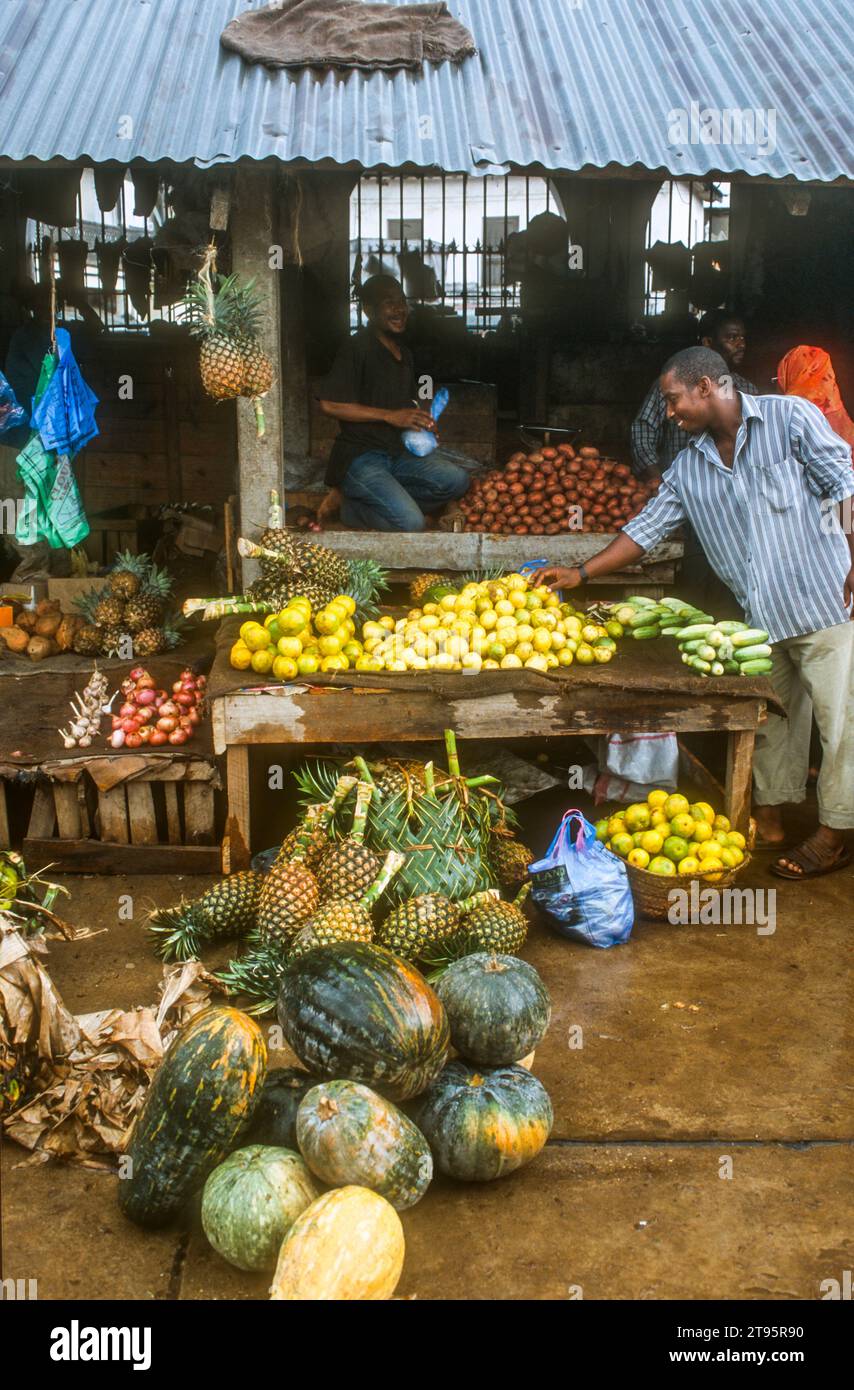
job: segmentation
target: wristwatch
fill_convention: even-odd
[[[577,568],[582,581],[587,582],[589,578],[588,572],[585,564],[582,562]]]

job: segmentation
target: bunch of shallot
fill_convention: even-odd
[[[173,684],[171,694],[158,687],[148,671],[138,665],[132,669],[129,676],[121,685],[124,702],[112,720],[112,732],[108,739],[112,747],[135,749],[143,746],[158,747],[166,745],[180,746],[192,738],[196,727],[202,720],[206,683],[206,677],[185,669]]]
[[[108,686],[108,679],[98,668],[96,662],[91,678],[81,694],[76,693],[69,703],[73,713],[73,718],[67,728],[58,729],[65,748],[89,747],[99,731],[102,715],[109,713],[115,695],[105,704]]]

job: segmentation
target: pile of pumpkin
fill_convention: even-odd
[[[553,1123],[552,1102],[526,1064],[548,1028],[551,1001],[536,970],[514,956],[475,953],[450,964],[433,989],[413,965],[382,947],[363,942],[339,942],[318,947],[289,962],[280,981],[277,1014],[285,1038],[305,1069],[266,1070],[266,1048],[260,1028],[247,1014],[222,1006],[198,1014],[175,1039],[156,1075],[126,1147],[127,1175],[119,1183],[119,1205],[127,1217],[145,1227],[160,1227],[172,1221],[200,1189],[202,1227],[217,1253],[242,1271],[273,1271],[273,1300],[374,1300],[391,1298],[402,1272],[405,1244],[399,1213],[421,1200],[435,1171],[462,1181],[487,1181],[522,1167],[543,1148]]]
[[[638,513],[657,487],[659,480],[647,483],[634,476],[629,466],[601,454],[598,448],[588,445],[577,449],[564,442],[556,447],[545,446],[532,452],[514,452],[503,469],[497,468],[476,476],[458,505],[465,518],[464,531],[522,535],[556,535],[568,532],[599,533],[616,531]]]

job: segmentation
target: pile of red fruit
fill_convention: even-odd
[[[494,469],[474,479],[470,489],[458,505],[466,518],[465,531],[523,535],[554,535],[569,532],[616,532],[641,509],[660,483],[658,479],[646,483],[634,476],[627,465],[601,455],[598,449],[587,445],[576,450],[571,444],[561,444],[555,448],[547,446],[530,453],[518,452],[512,455],[504,469]]]
[[[157,747],[167,745],[180,746],[192,738],[196,728],[203,718],[206,677],[185,669],[173,684],[171,694],[158,688],[150,673],[141,666],[133,668],[120,687],[124,701],[117,714],[112,715],[112,730],[109,740],[111,747],[136,749],[145,746]]]

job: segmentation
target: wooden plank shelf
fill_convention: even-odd
[[[212,760],[196,759],[181,763],[179,770],[167,761],[151,767],[142,775],[111,786],[97,786],[84,768],[76,781],[40,779],[36,786],[22,853],[34,867],[49,863],[62,872],[149,873],[214,873],[220,870],[221,850],[217,842],[216,770]],[[0,845],[4,835],[8,845],[8,827],[0,816]],[[5,812],[5,783],[0,783]]]

